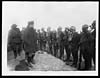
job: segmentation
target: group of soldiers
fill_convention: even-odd
[[[25,57],[26,61],[30,67],[32,62],[33,64],[34,62],[34,60],[33,59],[36,51],[41,50],[41,51],[45,51],[54,56],[60,59],[68,64],[72,61],[72,64],[71,66],[73,66],[77,68],[79,70],[81,70],[81,65],[84,58],[84,61],[85,65],[83,69],[86,70],[90,70],[92,66],[92,58],[95,67],[95,57],[96,51],[95,53],[96,33],[96,21],[94,20],[92,24],[90,26],[86,24],[82,26],[82,32],[78,33],[76,30],[75,26],[71,26],[69,29],[67,26],[63,32],[61,27],[59,27],[56,32],[56,30],[52,30],[50,29],[52,28],[48,27],[46,32],[43,27],[41,30],[36,30],[34,27],[34,21],[29,21],[27,27],[22,29],[22,31],[21,31],[18,29],[16,24],[13,24],[10,31],[9,30],[8,39],[8,52],[12,50],[13,50],[15,58],[15,60],[18,54],[20,55],[21,51],[24,50],[25,52]],[[92,30],[88,30],[89,26],[91,29]],[[71,57],[73,57],[73,58],[71,61]],[[66,58],[64,59],[65,56]],[[66,56],[65,55],[66,52]]]

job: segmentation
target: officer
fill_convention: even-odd
[[[88,30],[88,25],[86,24],[82,26],[82,31],[80,35],[80,37],[81,35],[79,44],[80,46],[80,50],[79,61],[79,65],[78,69],[80,70],[81,68],[82,56],[83,56],[85,64],[85,67],[82,69],[87,70],[89,70],[91,67],[91,52],[90,48],[91,44],[91,35],[89,31]]]
[[[27,28],[26,28],[24,33],[23,36],[24,46],[25,56],[29,66],[32,67],[31,63],[34,63],[34,58],[33,60],[36,50],[37,52],[37,36],[36,32],[34,28],[34,21],[32,21],[28,22],[28,24]]]
[[[17,58],[17,54],[19,54],[19,57],[22,49],[21,45],[22,46],[21,31],[20,33],[19,27],[18,29],[16,24],[14,24],[11,26],[11,30],[9,31],[8,38],[8,44],[11,48],[13,50],[15,59]]]
[[[71,26],[70,30],[72,33],[72,37],[70,43],[71,47],[71,51],[73,58],[73,62],[72,66],[77,67],[78,59],[78,55],[79,45],[80,37],[78,33],[76,32],[76,28],[73,26]]]

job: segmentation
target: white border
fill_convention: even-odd
[[[40,76],[45,75],[46,76],[50,75],[49,76],[51,75],[56,76],[83,76],[81,75],[86,76],[84,75],[89,76],[87,75],[92,76],[97,76],[98,74],[98,21],[99,23],[98,18],[99,8],[96,9],[98,9],[96,23],[97,24],[96,29],[96,71],[46,71],[48,72],[42,71],[8,71],[7,68],[7,46],[6,48],[7,44],[4,43],[7,43],[7,36],[5,32],[6,32],[4,26],[2,26],[2,75],[5,76],[3,75],[7,76],[11,76],[9,75],[15,76],[19,75],[22,76],[20,75],[27,76],[36,76],[34,75]],[[99,2],[98,5],[99,7]]]

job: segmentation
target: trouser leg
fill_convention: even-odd
[[[20,56],[22,49],[21,45],[19,45],[18,50],[18,55]]]
[[[57,54],[57,49],[55,45],[54,47],[54,54],[55,58]]]
[[[79,51],[80,49],[79,57],[78,68],[76,69],[80,70],[81,69],[82,57],[83,53],[82,55],[83,52],[81,51],[83,51],[80,47]]]
[[[52,46],[50,45],[49,49],[50,47],[50,54],[52,54]]]
[[[77,65],[78,57],[78,51],[74,51],[72,52],[73,60],[73,66],[74,64],[76,68]]]
[[[65,61],[69,61],[70,59],[71,52],[69,48],[67,50],[67,60]]]
[[[65,46],[66,56],[67,57],[65,61],[67,61],[68,57],[68,46]]]
[[[84,54],[83,56],[85,60],[85,70],[89,70],[90,69],[92,65],[90,64],[92,64],[91,61],[92,61],[91,58],[90,54],[88,53]]]
[[[64,47],[62,46],[60,46],[60,58],[61,60],[64,54]]]
[[[14,57],[16,60],[17,56],[17,49],[15,44],[11,46],[13,51]]]

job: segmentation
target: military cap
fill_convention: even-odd
[[[65,27],[65,29],[69,29],[69,27]]]
[[[72,32],[74,30],[75,32],[76,28],[75,26],[71,26],[70,29]]]
[[[48,26],[47,31],[50,31],[51,29],[51,27],[49,27]]]
[[[30,21],[29,20],[28,25],[33,25],[34,23],[34,21]]]
[[[18,26],[16,24],[12,24],[11,28],[16,28]]]
[[[58,31],[61,31],[62,29],[63,28],[59,26],[58,29]]]
[[[88,29],[88,25],[86,24],[85,23],[82,27],[82,29]]]

